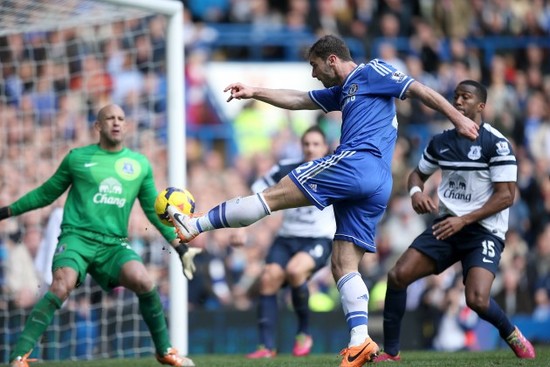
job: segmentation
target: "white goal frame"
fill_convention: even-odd
[[[165,15],[167,19],[166,41],[167,93],[167,111],[168,165],[168,182],[170,186],[186,188],[186,159],[181,159],[185,154],[186,135],[184,76],[183,6],[180,1],[170,0],[99,0],[106,3],[133,8],[138,8]],[[183,275],[180,262],[177,256],[171,256],[169,273],[170,291],[169,326],[171,343],[183,354],[188,355],[188,320],[187,295],[188,285],[187,280]]]

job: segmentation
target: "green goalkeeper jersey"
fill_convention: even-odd
[[[173,229],[161,223],[154,210],[154,203],[157,193],[153,177],[152,168],[147,158],[143,155],[126,148],[116,152],[111,152],[101,149],[98,144],[94,144],[71,150],[65,157],[55,173],[39,187],[31,191],[10,205],[11,215],[18,215],[28,211],[49,205],[70,188],[65,205],[61,227],[61,231],[76,231],[84,234],[95,233],[102,235],[102,241],[116,243],[128,237],[128,226],[129,218],[134,202],[138,198],[146,216],[162,234],[167,241],[171,242],[176,237]]]

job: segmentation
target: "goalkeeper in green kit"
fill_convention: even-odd
[[[56,312],[74,289],[83,282],[88,272],[105,291],[121,285],[136,293],[139,301],[139,308],[152,336],[156,350],[156,358],[162,364],[174,366],[194,366],[192,360],[180,356],[169,340],[167,325],[157,290],[140,257],[128,244],[128,222],[132,206],[137,198],[149,220],[173,246],[181,259],[185,276],[191,279],[194,270],[193,257],[201,250],[180,244],[172,228],[162,224],[154,211],[154,203],[157,193],[150,164],[146,157],[125,147],[123,143],[127,124],[123,110],[118,105],[107,105],[98,112],[95,128],[99,133],[99,143],[71,150],[64,158],[57,170],[48,180],[7,207],[0,208],[0,220],[51,204],[68,189],[61,230],[52,266],[53,280],[48,292],[37,302],[28,318],[24,329],[10,355],[11,367],[28,367],[29,357],[38,339],[46,330]]]

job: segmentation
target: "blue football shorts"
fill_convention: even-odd
[[[284,269],[292,257],[299,252],[306,252],[311,256],[315,263],[315,267],[314,272],[327,265],[332,251],[332,238],[291,237],[277,236],[269,249],[266,259],[266,264],[274,263],[279,264]]]
[[[289,173],[291,179],[310,201],[314,205],[320,209],[332,204],[334,211],[337,227],[334,239],[351,242],[369,252],[376,252],[375,236],[376,232],[376,226],[384,213],[392,190],[392,182],[391,167],[382,159],[367,151],[342,151],[316,160],[304,163]]]
[[[427,229],[414,240],[410,247],[419,251],[434,260],[436,264],[436,274],[440,273],[457,262],[461,260],[463,271],[464,280],[469,269],[473,267],[481,267],[495,274],[498,272],[501,255],[505,245],[503,240],[493,234],[478,223],[473,223],[464,227],[461,231],[450,237],[444,240],[438,240],[434,237],[431,226]],[[437,218],[434,222],[435,223],[445,218]]]

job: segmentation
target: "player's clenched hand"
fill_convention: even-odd
[[[434,212],[438,209],[430,197],[422,192],[418,192],[413,195],[411,199],[412,203],[412,206],[416,213],[420,214],[424,214]]]
[[[0,208],[0,220],[2,220],[10,217],[11,215],[11,211],[8,206],[5,206]]]
[[[224,92],[230,91],[230,96],[228,97],[227,102],[231,101],[233,99],[248,99],[253,97],[253,88],[247,86],[241,83],[233,83],[225,87]]]
[[[432,228],[434,236],[439,240],[443,240],[447,238],[460,231],[466,224],[465,220],[461,217],[449,217],[433,225]]]
[[[183,273],[188,280],[192,280],[194,276],[194,272],[196,271],[196,267],[194,261],[194,257],[198,254],[202,252],[202,248],[190,247],[184,243],[180,243],[174,247],[179,256],[182,264]]]

